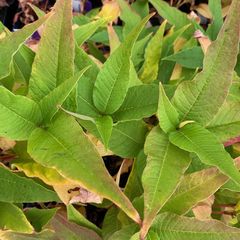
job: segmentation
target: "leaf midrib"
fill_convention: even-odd
[[[213,73],[214,68],[216,68],[215,63],[218,59],[219,59],[222,47],[227,43],[226,41],[227,35],[224,35],[222,40],[220,44],[219,42],[219,48],[218,50],[215,58],[214,61],[211,61],[212,63],[210,67],[206,70],[199,74],[202,74],[204,77],[204,73],[206,72],[208,73],[205,78],[205,82],[201,90],[197,96],[197,97],[193,103],[191,105],[189,109],[184,115],[182,118],[182,119],[186,119],[187,116],[191,111],[200,97],[202,96],[203,92],[204,89],[208,87],[207,85],[210,81],[210,79]],[[198,82],[194,80],[190,83],[194,84],[198,84]],[[231,19],[229,19],[229,22],[231,22],[231,20],[233,17],[231,14]],[[219,106],[218,108],[219,110],[221,106]],[[203,65],[207,66],[206,64]],[[217,42],[214,43],[217,44]],[[209,65],[209,62],[208,63]]]

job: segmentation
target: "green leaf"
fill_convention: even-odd
[[[33,9],[33,10],[38,17],[39,18],[44,16],[45,14],[45,12],[43,11],[35,5],[30,3],[27,4]]]
[[[11,231],[0,231],[0,236],[1,240],[48,240],[53,239],[54,235],[54,232],[50,230],[45,230],[40,233],[26,234],[19,233]]]
[[[113,125],[113,121],[111,117],[112,116],[103,116],[96,119],[95,118],[96,126],[97,128],[102,140],[106,150],[108,149],[108,146],[110,138],[112,133]]]
[[[179,115],[177,111],[171,103],[167,96],[163,87],[161,83],[160,82],[159,89],[159,99],[157,115],[159,119],[159,124],[162,129],[165,133],[167,133],[171,131],[176,129],[179,123]]]
[[[123,240],[130,239],[133,234],[138,230],[136,225],[132,224],[125,226],[121,229],[113,234],[108,240]]]
[[[201,171],[195,172],[191,174],[186,175],[181,182],[177,189],[163,208],[161,212],[172,212],[177,214],[182,215],[186,213],[198,203],[206,199],[212,195],[223,185],[228,181],[228,177],[220,172],[215,168],[209,168]]]
[[[156,84],[150,84],[148,85],[140,85],[129,88],[125,99],[123,103],[119,109],[113,114],[113,118],[116,122],[117,121],[136,120],[151,116],[151,115],[155,114],[157,110],[158,95],[158,88]]]
[[[132,201],[137,197],[141,196],[143,192],[142,182],[141,180],[143,171],[146,165],[146,157],[143,151],[142,150],[136,158],[135,158],[130,175],[129,174],[128,180],[125,187],[124,192],[127,197]]]
[[[16,53],[13,58],[14,77],[15,81],[19,82],[23,82],[28,84],[31,73],[32,64],[35,56],[35,53],[29,48],[24,45],[22,45],[18,51]]]
[[[72,12],[71,1],[60,0],[56,2],[54,8],[55,14],[52,14],[46,22],[41,38],[33,65],[32,70],[29,87],[29,95],[36,101],[40,101],[44,97],[49,94],[52,90],[65,81],[73,76],[74,64],[74,45],[72,29]]]
[[[46,123],[50,121],[58,111],[58,105],[64,104],[63,103],[73,90],[76,86],[76,85],[83,75],[89,68],[90,67],[87,67],[82,70],[66,81],[61,84],[50,92],[44,97],[40,100],[39,104],[41,109],[44,121]]]
[[[1,214],[0,223],[0,228],[4,230],[6,230],[4,229],[16,231],[22,233],[32,233],[34,229],[28,221],[22,210],[15,205],[14,204],[5,202],[6,203],[0,202],[0,216]]]
[[[240,103],[238,102],[233,102],[227,101],[221,108],[219,111],[206,127],[211,132],[220,140],[218,141],[224,142],[239,135],[240,129],[240,110],[239,112],[240,107]]]
[[[133,120],[131,121],[119,122],[114,126],[112,134],[109,145],[109,149],[119,156],[128,158],[137,156],[140,151],[142,150],[144,143],[146,134],[148,130],[146,124],[145,124],[141,121],[135,120],[137,121]]]
[[[118,110],[122,104],[126,96],[129,84],[130,74],[130,64],[132,48],[140,33],[151,16],[148,16],[141,21],[127,37],[123,43],[119,46],[107,60],[98,75],[94,87],[93,96],[93,100],[95,105],[100,112],[107,114],[111,114]]]
[[[114,123],[112,134],[109,143],[109,149],[115,153],[117,155],[124,158],[129,158],[136,157],[138,154],[143,148],[146,134],[148,131],[146,124],[142,121],[136,120],[131,120],[133,121],[129,121],[119,122],[115,124]],[[95,135],[98,139],[102,139],[101,138],[95,125],[92,121],[86,121],[80,120],[81,125],[91,133]]]
[[[240,184],[240,174],[235,166],[233,161],[231,157],[225,150],[222,144],[220,144],[216,137],[211,133],[207,130],[202,127],[199,124],[193,123],[186,125],[179,130],[174,132],[170,133],[169,138],[172,143],[177,146],[187,151],[196,153],[202,162],[208,165],[216,166],[221,172],[228,176],[237,183]]]
[[[234,181],[230,180],[224,184],[221,188],[221,189],[228,190],[234,192],[240,192],[240,188],[239,185],[237,185]]]
[[[130,68],[129,85],[128,87],[130,88],[134,86],[138,86],[143,84],[142,83],[138,76],[137,72],[135,68],[132,59],[130,62]]]
[[[53,218],[49,224],[49,228],[53,230],[54,230],[54,240],[57,239],[64,240],[62,239],[75,240],[101,240],[101,239],[95,232],[90,229],[83,227],[80,226],[74,223],[70,223],[67,219],[67,217],[63,214],[57,213],[54,218]]]
[[[197,240],[207,239],[216,240],[238,240],[240,235],[240,231],[238,228],[234,228],[227,226],[223,223],[219,221],[213,220],[202,221],[192,218],[171,214],[165,213],[167,214],[162,214],[157,217],[154,223],[150,232],[155,232],[160,240],[182,240],[186,239]],[[149,240],[152,238],[147,238]]]
[[[125,36],[131,32],[136,26],[137,25],[141,22],[141,18],[133,9],[129,4],[129,3],[123,0],[116,0],[120,8],[121,12],[120,17],[121,19],[124,23],[124,27],[123,32],[124,36]]]
[[[219,32],[223,24],[222,9],[222,7],[221,0],[209,0],[209,1],[208,5],[212,15],[212,21],[210,25],[208,26],[207,33],[210,37],[213,41],[214,40],[216,39]]]
[[[171,144],[168,139],[167,135],[158,127],[155,127],[150,133],[147,138],[144,149],[147,156],[147,164],[144,170],[142,177],[142,181],[144,192],[144,215],[143,226],[141,230],[141,235],[145,237],[154,219],[160,210],[164,205],[169,198],[173,194],[190,163],[190,158],[188,153]]]
[[[169,23],[173,25],[178,29],[190,24],[192,24],[191,20],[186,16],[188,15],[180,11],[176,8],[172,7],[167,3],[162,0],[149,0],[149,1],[155,8],[158,11],[159,15],[165,19],[167,19]]]
[[[34,129],[41,123],[42,119],[40,108],[38,106],[34,101],[23,96],[19,96],[15,95],[0,85],[0,96],[1,94],[0,103],[0,136],[4,136],[10,138],[14,140],[26,140]]]
[[[140,78],[143,83],[151,83],[155,80],[157,79],[159,67],[159,62],[160,62],[163,44],[163,39],[166,25],[167,21],[164,21],[161,25],[156,33],[149,42],[146,48],[145,53],[145,60],[139,74],[140,74]]]
[[[131,4],[132,9],[134,10],[143,18],[148,15],[149,11],[149,9],[148,0],[137,0]]]
[[[46,167],[54,168],[64,177],[97,194],[112,201],[121,208],[133,219],[138,222],[140,220],[138,214],[130,202],[117,186],[116,184],[107,171],[100,156],[95,148],[85,135],[82,129],[74,119],[64,114],[61,114],[55,118],[54,122],[51,124],[47,130],[37,129],[33,132],[29,140],[28,149],[29,154],[33,157],[33,159]],[[89,166],[89,162],[91,162],[91,168],[88,172]]]
[[[83,52],[85,51],[78,47],[76,47],[75,50],[75,66],[79,71],[83,69],[88,66],[92,66],[91,67],[90,71],[85,72],[83,76],[79,82],[78,81],[77,90],[77,113],[95,118],[101,116],[100,114],[94,105],[92,97],[93,95],[93,90],[95,81],[99,72],[99,69],[95,62],[89,57],[87,53]]]
[[[0,59],[3,59],[0,63],[0,79],[9,75],[10,69],[10,64],[12,60],[13,55],[16,53],[20,46],[27,38],[31,36],[31,35],[37,28],[43,24],[48,17],[50,15],[45,15],[47,16],[40,19],[33,23],[26,26],[22,29],[0,40]]]
[[[29,210],[28,208],[26,212],[25,210],[25,214],[27,218],[32,225],[34,227],[35,231],[40,232],[49,221],[53,218],[56,213],[57,209],[55,208],[50,209],[46,209],[30,208]]]
[[[192,48],[188,48],[174,54],[166,57],[162,60],[166,60],[175,62],[179,64],[184,67],[192,69],[198,68],[202,68],[204,56],[204,54],[201,48],[201,47],[196,46]]]
[[[102,235],[104,240],[108,240],[110,236],[121,228],[121,224],[117,216],[120,210],[115,206],[112,206],[107,212],[104,218],[102,229]]]
[[[71,205],[69,205],[68,204],[67,209],[68,220],[77,224],[81,226],[85,227],[94,231],[100,235],[101,237],[101,229],[100,229],[95,225],[88,220],[78,211]]]
[[[40,202],[59,201],[58,197],[57,196],[53,191],[46,188],[32,180],[27,178],[18,176],[18,175],[13,173],[6,168],[4,167],[0,167],[0,178],[1,182],[0,187],[1,194],[0,197],[0,201],[5,202],[13,203],[17,203],[28,202],[26,203],[35,202]]]
[[[110,55],[111,54],[118,48],[121,43],[117,34],[112,25],[108,25],[107,27],[109,40],[110,51]]]
[[[74,30],[74,34],[76,42],[79,47],[95,33],[99,27],[100,27],[107,23],[106,19],[102,18],[99,19],[78,27]]]
[[[232,82],[233,72],[236,62],[238,52],[239,40],[240,23],[239,18],[240,1],[234,0],[232,3],[231,9],[225,22],[224,27],[221,31],[216,42],[212,43],[208,50],[204,60],[203,69],[201,73],[197,74],[193,81],[186,81],[179,85],[176,91],[173,99],[173,103],[179,111],[181,120],[194,120],[204,125],[210,122],[224,102],[226,98]],[[214,97],[213,94],[213,88],[214,90]]]
[[[25,142],[19,142],[14,146],[14,151],[18,157],[18,160],[14,160],[12,167],[17,167],[18,171],[23,171],[26,176],[32,178],[38,178],[48,185],[52,186],[54,190],[58,195],[60,199],[63,203],[67,205],[71,201],[74,196],[73,192],[69,189],[74,189],[79,186],[79,185],[73,182],[72,182],[65,178],[56,171],[56,169],[52,168],[48,168],[36,162],[31,158],[27,152],[27,143]]]
[[[174,45],[175,47],[177,43],[179,39],[179,38],[183,38],[185,40],[189,39],[188,33],[191,29],[191,25],[186,25],[181,28],[175,31],[173,27],[172,28],[167,36],[164,37],[160,64],[159,65],[158,77],[158,81],[163,83],[163,84],[167,83],[170,79],[173,71],[174,70],[175,62],[168,61],[164,60],[162,60],[163,58],[168,56],[174,54]]]
[[[132,60],[133,64],[137,71],[141,66],[142,62],[144,61],[144,57],[145,49],[148,43],[151,38],[152,34],[150,34],[135,43],[132,53]]]

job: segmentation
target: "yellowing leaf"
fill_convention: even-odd
[[[0,223],[0,228],[4,230],[11,230],[23,233],[32,233],[34,230],[30,223],[27,219],[22,210],[15,205],[11,203],[4,202],[0,202],[0,216],[1,214]]]
[[[114,0],[104,0],[103,6],[101,10],[98,14],[99,17],[107,19],[111,22],[116,20],[119,17],[120,13],[120,9],[118,3]]]
[[[139,215],[127,197],[123,194],[105,168],[103,161],[92,143],[87,138],[79,124],[75,120],[75,119],[64,114],[59,114],[49,126],[48,129],[36,129],[31,136],[28,145],[28,151],[32,158],[43,166],[56,169],[63,177],[85,188],[89,191],[97,194],[112,201],[126,212],[126,214],[139,224],[140,220]],[[91,163],[91,169],[89,169],[89,163]]]

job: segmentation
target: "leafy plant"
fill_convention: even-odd
[[[71,0],[58,0],[50,13],[45,14],[36,7],[32,7],[40,19],[12,34],[1,25],[0,32],[0,55],[2,60],[0,64],[0,147],[8,149],[1,156],[0,176],[1,180],[0,211],[0,239],[112,239],[116,240],[139,239],[239,239],[240,168],[238,138],[240,131],[239,98],[240,75],[238,77],[240,29],[240,0],[233,0],[225,22],[221,12],[221,2],[208,1],[213,20],[205,31],[199,22],[161,0],[137,1],[131,4],[122,0],[107,2],[100,11],[93,10],[86,15],[72,16]],[[85,213],[88,205],[106,211],[103,221],[97,227]],[[43,29],[37,51],[32,50],[25,40],[43,24]],[[109,158],[117,161],[114,155],[123,160],[114,180],[107,165]],[[160,26],[153,26],[149,23],[155,14],[149,14],[149,2],[165,21],[161,21]],[[127,172],[130,165],[131,170],[123,191],[119,183],[123,171]],[[207,217],[200,219],[197,214],[202,205],[211,210]],[[213,204],[209,207],[205,201],[214,196]],[[114,24],[119,17],[123,21],[121,25]],[[220,217],[227,214],[232,215],[230,219]],[[16,146],[8,147],[9,142]]]

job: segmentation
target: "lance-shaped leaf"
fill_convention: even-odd
[[[223,27],[216,41],[209,47],[204,60],[203,71],[196,76],[193,81],[186,81],[179,85],[174,95],[173,102],[180,114],[180,120],[194,120],[204,125],[210,122],[224,102],[226,98],[232,82],[233,73],[237,58],[240,34],[240,23],[239,19],[240,15],[239,8],[240,10],[240,1],[236,0],[233,0],[231,9]],[[213,91],[214,88],[214,95]]]
[[[159,99],[157,115],[159,119],[159,122],[160,126],[165,133],[167,133],[177,128],[177,127],[179,123],[179,115],[177,111],[171,103],[167,96],[163,87],[161,83],[160,82],[159,89]]]
[[[80,26],[74,30],[74,34],[76,42],[79,47],[87,40],[96,32],[98,28],[102,26],[107,22],[106,19],[102,18],[99,19],[94,21]]]
[[[56,236],[54,236],[54,232],[51,230],[45,230],[40,233],[27,234],[15,232],[13,231],[1,231],[0,229],[0,236],[1,240],[47,240],[52,239]]]
[[[149,7],[148,0],[137,0],[131,4],[131,6],[133,9],[134,10],[143,18],[149,13]]]
[[[111,150],[118,155],[122,157],[133,157],[137,156],[140,151],[142,150],[144,143],[146,134],[148,131],[146,124],[142,121],[134,120],[133,121],[129,121],[121,122],[118,123],[114,126],[112,134],[109,145],[109,149]]]
[[[167,211],[182,215],[186,213],[198,203],[206,199],[210,196],[214,194],[217,190],[227,182],[229,178],[223,174],[215,168],[209,168],[201,171],[195,172],[191,174],[186,175],[181,182],[177,189],[163,208],[162,211]],[[236,159],[236,163],[239,168],[240,165],[240,158]]]
[[[117,34],[112,25],[111,24],[107,26],[108,35],[110,48],[110,54],[111,54],[118,48],[121,43]]]
[[[68,180],[58,173],[55,169],[51,168],[44,167],[44,166],[34,161],[30,157],[28,158],[23,158],[21,155],[21,159],[19,161],[15,161],[13,165],[14,166],[20,171],[23,171],[26,176],[33,178],[38,178],[42,180],[45,183],[53,187],[54,190],[57,194],[62,202],[67,205],[71,200],[74,196],[74,192],[73,194],[71,190],[79,187],[79,185],[75,183]]]
[[[29,140],[28,149],[29,153],[33,158],[34,160],[47,167],[54,168],[64,177],[101,196],[111,200],[128,214],[131,218],[137,222],[140,221],[139,215],[125,195],[120,190],[105,168],[103,161],[92,143],[88,140],[79,124],[72,117],[62,114],[57,116],[53,123],[49,127],[47,130],[37,129],[33,132]],[[91,169],[89,169],[89,162],[91,162]]]
[[[110,238],[107,239],[111,240],[123,240],[130,239],[133,234],[138,230],[136,225],[132,224],[125,226],[120,229],[120,230],[115,232]]]
[[[4,136],[10,138],[14,140],[26,140],[34,129],[41,123],[42,119],[40,108],[38,106],[35,102],[28,98],[23,96],[19,96],[15,95],[9,91],[5,88],[1,86],[0,89],[0,97],[1,95],[0,102],[0,136]]]
[[[142,182],[141,180],[142,174],[146,165],[146,156],[142,150],[137,157],[135,159],[133,164],[132,169],[125,187],[124,192],[127,197],[132,201],[137,197],[139,197],[142,195],[143,191]]]
[[[102,227],[102,236],[104,240],[107,239],[109,239],[110,236],[121,228],[121,224],[118,218],[118,214],[120,210],[115,206],[112,206],[107,212],[104,218],[103,224]]]
[[[155,84],[149,84],[147,85],[140,85],[129,88],[125,99],[123,103],[119,109],[113,114],[113,118],[115,121],[136,120],[151,116],[151,115],[155,114],[157,110],[158,98],[158,86]]]
[[[204,54],[201,47],[195,46],[194,47],[185,49],[181,51],[171,55],[164,58],[164,60],[176,62],[177,63],[184,67],[192,69],[198,68],[202,68],[204,56]]]
[[[46,209],[30,208],[25,211],[25,214],[29,222],[31,222],[32,226],[33,226],[35,231],[39,232],[43,229],[45,225],[47,225],[49,221],[53,218],[56,213],[57,209],[58,208]]]
[[[210,132],[214,133],[219,140],[219,141],[224,142],[239,135],[240,131],[240,113],[239,108],[240,110],[240,103],[238,102],[233,102],[227,101],[221,108],[219,111],[212,120],[206,127]]]
[[[145,145],[145,153],[148,157],[147,158],[147,163],[142,176],[142,182],[144,190],[144,215],[143,226],[141,230],[141,236],[145,237],[154,219],[160,210],[174,192],[190,163],[190,158],[188,153],[171,144],[168,139],[167,135],[158,127],[155,127],[150,133],[147,138]]]
[[[87,53],[86,54],[82,48],[76,47],[75,50],[75,68],[79,70],[81,70],[88,66],[91,66],[91,70],[86,72],[78,83],[77,88],[77,112],[80,114],[92,117],[100,117],[100,114],[94,105],[92,97],[93,95],[93,90],[95,81],[97,76],[99,72],[99,69],[96,63],[89,57]]]
[[[0,216],[1,214],[0,223],[0,228],[3,229],[11,230],[16,231],[22,233],[31,233],[35,230],[27,219],[22,210],[15,205],[11,203],[4,202],[0,202]]]
[[[127,37],[123,43],[118,47],[108,59],[99,73],[96,80],[94,87],[93,95],[93,99],[94,103],[98,110],[103,113],[110,114],[114,113],[122,104],[126,96],[129,84],[130,75],[131,55],[132,49],[136,40],[150,17],[150,15],[140,22]]]
[[[37,30],[38,27],[42,25],[49,16],[50,15],[46,15],[46,17],[40,19],[33,23],[26,26],[22,29],[0,40],[0,59],[2,59],[0,62],[0,79],[7,76],[9,74],[10,70],[10,65],[13,56],[19,48],[22,43],[29,37],[30,37],[33,32]]]
[[[209,36],[210,34],[211,39],[214,40],[216,39],[219,32],[223,24],[222,9],[221,0],[209,0],[209,1],[208,5],[212,15],[212,22],[208,27],[207,32]]]
[[[240,231],[238,228],[234,228],[230,227],[219,221],[213,220],[202,221],[192,218],[185,217],[167,213],[165,213],[158,216],[155,221],[151,229],[150,234],[153,232],[156,233],[157,237],[162,240],[183,240],[187,239],[196,240],[208,239],[215,240],[238,240],[240,235]],[[147,238],[149,240],[152,238]]]
[[[101,138],[106,150],[108,149],[108,146],[110,138],[112,133],[113,125],[113,121],[111,117],[112,116],[103,116],[101,117],[100,117],[95,120],[96,126],[101,137]]]
[[[29,48],[24,45],[22,45],[18,51],[16,53],[13,58],[13,68],[14,68],[13,72],[14,78],[16,81],[20,81],[26,83],[28,83],[30,77],[32,65],[35,55],[35,53]]]
[[[32,8],[33,12],[34,11],[38,18],[43,17],[45,14],[46,13],[35,5],[30,3],[27,4]]]
[[[196,123],[192,123],[184,126],[177,131],[170,133],[169,138],[172,143],[177,146],[187,151],[192,152],[198,155],[198,156],[202,162],[208,165],[216,166],[220,171],[229,177],[237,183],[240,184],[240,174],[234,164],[233,160],[229,154],[225,150],[223,146],[213,134],[198,124]]]
[[[5,202],[13,203],[32,202],[40,202],[59,201],[58,197],[57,196],[53,191],[46,188],[32,180],[27,178],[18,176],[18,175],[13,173],[4,167],[0,167],[0,182],[1,180],[0,189],[1,193],[0,197],[0,201]]]
[[[72,10],[71,1],[61,0],[56,2],[53,15],[47,20],[44,29],[35,59],[33,64],[29,87],[29,94],[34,100],[39,101],[45,96],[51,92],[54,88],[66,80],[73,76],[74,62],[74,45],[72,29]]]
[[[163,44],[163,40],[165,29],[165,28],[167,21],[164,21],[156,33],[149,42],[145,51],[145,60],[142,67],[140,71],[140,79],[141,79],[143,83],[151,83],[155,80],[157,79],[159,67],[159,62],[160,62]]]
[[[47,227],[53,230],[54,230],[54,238],[52,239],[57,239],[86,240],[101,240],[101,239],[95,232],[90,229],[80,226],[74,223],[70,223],[67,219],[67,215],[66,217],[65,214],[59,213],[57,213],[53,219],[51,221]]]
[[[116,0],[120,8],[121,13],[120,16],[121,20],[125,23],[124,24],[123,32],[125,36],[130,32],[131,32],[133,28],[135,28],[136,24],[137,26],[141,20],[141,18],[132,8],[129,3],[123,0]]]
[[[87,67],[82,70],[74,75],[74,77],[72,77],[61,84],[50,92],[43,98],[41,100],[39,104],[42,112],[43,118],[45,123],[49,122],[57,112],[58,110],[58,105],[64,104],[63,103],[72,91],[76,86],[76,85],[83,75],[84,73],[89,67]]]
[[[143,148],[144,143],[146,134],[148,131],[146,124],[142,121],[137,120],[133,120],[131,121],[125,121],[114,124],[112,134],[109,143],[109,149],[117,155],[122,157],[125,158],[129,158],[136,157],[138,154]],[[95,135],[98,139],[101,139],[95,124],[90,120],[85,119],[87,120],[80,120],[81,125],[85,128],[91,133]]]
[[[161,17],[168,20],[168,22],[176,27],[176,29],[182,28],[183,27],[192,23],[190,19],[188,18],[186,14],[180,11],[176,8],[172,7],[167,3],[162,0],[149,0],[149,1],[156,9]]]
[[[67,209],[68,220],[77,224],[84,227],[91,229],[97,233],[101,236],[101,229],[100,229],[95,225],[88,220],[76,209],[71,205],[69,205],[68,204]]]

